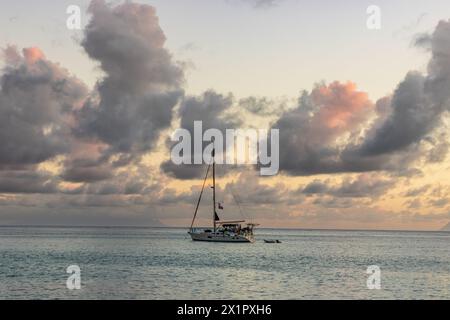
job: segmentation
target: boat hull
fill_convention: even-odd
[[[252,237],[248,237],[241,235],[231,235],[219,233],[213,234],[215,233],[208,233],[200,232],[202,233],[193,232],[189,232],[190,235],[193,241],[214,242],[240,243],[250,243],[254,242],[253,238]]]

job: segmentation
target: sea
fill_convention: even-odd
[[[118,299],[186,299],[190,300],[205,299],[223,300],[228,299],[307,299],[450,299],[450,233],[442,232],[299,230],[257,229],[255,244],[204,243],[191,241],[186,229],[164,228],[32,227],[0,227],[0,299],[71,299],[93,300]],[[264,243],[263,239],[277,239],[282,242],[277,244]]]

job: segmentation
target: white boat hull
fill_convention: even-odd
[[[254,242],[254,241],[253,237],[243,236],[244,235],[231,234],[217,233],[195,232],[189,232],[190,235],[193,241],[217,242],[243,243],[250,243]]]

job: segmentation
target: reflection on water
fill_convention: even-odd
[[[185,229],[121,228],[54,228],[8,227],[0,229],[0,298],[5,299],[398,299],[424,299],[441,298],[450,299],[450,233],[414,232],[278,230],[258,230],[256,244],[199,243],[190,241]],[[81,266],[82,290],[69,291],[66,287],[66,268],[71,265]],[[382,290],[368,290],[366,268],[371,265],[378,265],[381,269]],[[282,240],[283,244],[264,244],[263,238]]]

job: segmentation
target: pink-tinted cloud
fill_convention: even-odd
[[[325,126],[335,134],[343,133],[354,128],[367,118],[367,116],[373,108],[373,104],[369,99],[368,94],[364,92],[358,91],[356,84],[352,82],[342,83],[336,81],[328,85],[324,85],[317,87],[312,91],[311,95],[313,103],[319,107],[319,111],[314,116],[312,120],[312,125],[316,127]]]
[[[25,59],[26,63],[30,65],[35,63],[40,60],[44,60],[45,58],[45,56],[43,52],[37,47],[30,47],[32,48],[27,48],[23,49],[23,55]]]

